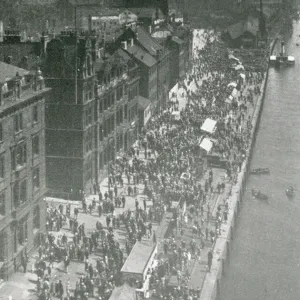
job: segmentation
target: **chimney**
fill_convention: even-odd
[[[126,50],[127,50],[127,41],[123,41],[121,42],[122,44],[122,48]]]
[[[134,46],[134,38],[131,38],[131,47]]]
[[[88,31],[91,32],[92,30],[92,18],[90,14],[88,17]]]
[[[149,32],[151,35],[152,31],[152,26],[151,25],[147,28],[149,28]]]

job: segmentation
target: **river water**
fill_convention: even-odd
[[[253,176],[249,178],[241,212],[239,216],[239,221],[232,244],[229,263],[221,283],[220,300],[290,300],[300,299],[300,47],[295,46],[298,41],[300,45],[300,24],[295,22],[293,35],[288,38],[286,42],[287,53],[296,57],[296,63],[294,67],[286,67],[279,69],[270,69],[265,100],[252,161],[251,167],[269,167],[271,171],[270,175]],[[254,187],[269,195],[270,199],[268,204],[252,199],[250,190]],[[291,184],[297,189],[295,198],[289,201],[285,195],[285,189]]]

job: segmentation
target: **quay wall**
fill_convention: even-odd
[[[213,259],[211,269],[211,271],[206,274],[202,287],[200,296],[200,300],[215,300],[220,298],[220,283],[225,272],[226,266],[230,261],[230,245],[234,235],[235,229],[238,223],[238,215],[241,208],[244,193],[249,172],[250,165],[259,125],[264,102],[264,98],[269,74],[269,65],[264,78],[264,79],[261,85],[261,90],[262,92],[259,98],[257,99],[252,117],[252,128],[249,148],[247,153],[246,158],[238,175],[236,184],[232,188],[232,194],[229,199],[229,211],[227,223],[221,225],[221,234],[216,241],[213,250]],[[270,44],[270,53],[272,53],[275,47],[277,39]]]

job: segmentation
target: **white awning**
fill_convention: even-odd
[[[270,56],[270,61],[276,61],[276,57],[277,56],[274,55]]]
[[[202,130],[209,133],[214,133],[214,132],[216,128],[216,123],[218,122],[209,118],[207,118],[203,124],[201,128],[201,130]]]
[[[205,138],[201,141],[200,146],[200,147],[206,151],[208,153],[210,152],[213,146],[213,144],[211,140],[207,138]]]
[[[227,87],[235,87],[233,88],[237,87],[237,83],[236,82],[232,82],[228,84]]]
[[[233,98],[236,97],[238,92],[236,88],[234,88],[231,94],[231,95]]]

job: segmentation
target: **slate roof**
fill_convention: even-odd
[[[4,83],[5,82],[9,79],[11,79],[15,77],[17,72],[21,77],[22,77],[27,74],[29,74],[29,71],[25,70],[26,69],[19,68],[10,64],[4,63],[5,62],[0,62],[0,83]]]
[[[138,103],[139,107],[141,107],[144,111],[151,103],[152,102],[148,99],[140,95],[138,97]]]
[[[132,45],[134,46],[130,46],[127,48],[127,52],[129,53],[137,59],[148,67],[150,67],[154,66],[157,62],[158,61],[143,49],[140,47],[136,45]]]
[[[137,27],[137,39],[140,44],[152,55],[156,55],[157,54],[157,50],[162,50],[163,48],[141,27],[139,27],[141,26]]]

